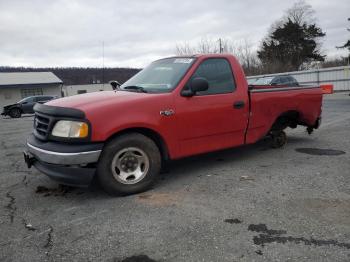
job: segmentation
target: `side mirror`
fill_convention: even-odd
[[[114,80],[112,81],[110,81],[110,85],[111,85],[113,90],[115,90],[119,89],[119,88],[121,85],[118,81]]]
[[[181,92],[182,96],[189,97],[193,96],[194,95],[198,92],[204,91],[208,90],[209,86],[209,85],[208,81],[204,78],[200,77],[196,77],[191,81],[189,89],[185,90],[184,90]]]
[[[205,78],[197,77],[191,81],[191,89],[194,93],[208,90],[209,86],[209,85],[208,81]]]

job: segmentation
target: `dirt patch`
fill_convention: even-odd
[[[340,155],[345,154],[345,152],[340,150],[329,149],[311,148],[299,148],[295,149],[297,152],[311,155],[326,156],[336,156]]]
[[[242,221],[236,218],[234,219],[225,219],[224,222],[231,224],[238,224],[242,223]]]
[[[319,221],[325,222],[337,225],[341,225],[350,226],[350,200],[346,199],[333,199],[311,198],[302,199],[296,198],[298,199],[290,199],[285,203],[291,210],[294,213],[301,217],[304,217],[310,220]]]
[[[35,193],[40,194],[41,194],[45,197],[50,196],[64,196],[68,193],[72,192],[75,189],[72,187],[61,185],[60,185],[56,188],[48,188],[44,186],[38,186],[36,189]]]
[[[183,192],[173,192],[171,193],[148,193],[142,194],[137,196],[136,200],[141,203],[150,205],[155,206],[164,206],[177,205],[179,201],[183,198]]]
[[[13,223],[15,215],[15,213],[17,209],[16,205],[16,201],[15,197],[10,193],[12,192],[7,192],[6,196],[9,200],[9,202],[5,207],[9,212],[9,216],[11,224]]]
[[[265,224],[258,224],[256,225],[252,224],[248,226],[248,230],[259,233],[259,235],[253,237],[254,244],[263,247],[267,244],[272,243],[277,243],[282,244],[291,243],[308,245],[319,246],[334,246],[343,248],[350,249],[350,243],[343,243],[336,240],[330,239],[319,239],[300,237],[288,236],[284,236],[288,232],[284,230],[278,230],[268,229]]]

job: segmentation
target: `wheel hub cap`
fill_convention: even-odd
[[[125,148],[117,152],[112,161],[111,167],[114,178],[119,182],[125,184],[134,184],[140,181],[144,178],[147,173],[149,169],[149,159],[145,152],[139,148],[133,147],[128,147],[130,148]]]

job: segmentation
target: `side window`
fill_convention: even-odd
[[[26,99],[26,102],[31,103],[35,102],[35,97],[28,97],[30,98]]]
[[[207,91],[198,92],[196,95],[203,95],[220,94],[233,92],[235,89],[235,83],[233,78],[233,74],[229,63],[226,59],[218,58],[213,59],[208,59],[201,63],[191,78],[190,81],[196,77],[201,77],[206,79],[209,83],[209,87]]]
[[[295,85],[294,86],[298,85],[298,83],[294,77],[289,76],[290,81],[291,85]]]
[[[34,100],[34,102],[39,102],[44,100],[44,97],[35,97]]]
[[[277,85],[281,84],[281,77],[276,77],[272,79],[271,84],[272,85]]]

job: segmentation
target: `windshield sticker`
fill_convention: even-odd
[[[170,71],[174,70],[170,67],[155,67],[154,70],[156,70],[159,71],[157,70],[162,71]]]
[[[174,63],[179,63],[188,64],[192,62],[194,60],[190,58],[178,58],[174,60]]]

